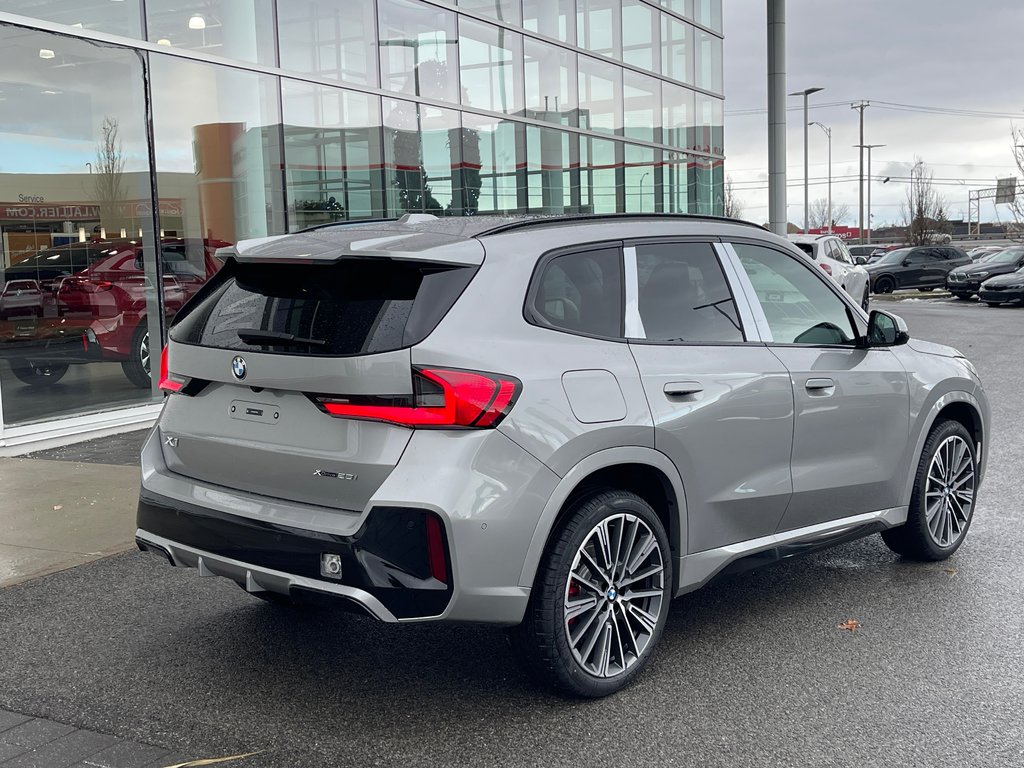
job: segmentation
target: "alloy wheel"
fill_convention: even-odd
[[[622,674],[640,660],[648,649],[663,610],[667,609],[664,559],[657,537],[647,524],[636,515],[624,513],[607,517],[591,529],[576,552],[565,589],[563,617],[566,635],[573,656],[582,669],[596,677],[609,678]]]
[[[147,374],[151,374],[150,362],[149,339],[148,330],[143,336],[140,343],[140,347],[139,351],[140,355],[140,361],[143,368]]]
[[[957,542],[969,525],[974,498],[976,477],[974,456],[970,447],[960,435],[954,435],[945,439],[937,448],[929,465],[925,497],[927,529],[935,545],[945,548]]]

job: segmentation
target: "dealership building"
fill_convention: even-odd
[[[217,249],[236,242],[336,222],[424,213],[438,215],[657,212],[721,213],[723,205],[722,0],[283,0],[0,0],[0,455],[152,422],[162,401],[156,385],[160,343],[172,314],[218,269]]]

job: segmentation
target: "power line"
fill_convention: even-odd
[[[1024,111],[1018,112],[1004,112],[952,107],[942,107],[870,100],[870,105],[883,109],[952,116],[970,117],[984,119],[1019,119],[1024,120]],[[731,116],[749,116],[767,113],[767,109],[757,108],[725,110],[723,114]],[[851,101],[836,101],[812,104],[808,109],[821,109],[849,105]],[[787,107],[787,111],[802,111],[802,106]]]

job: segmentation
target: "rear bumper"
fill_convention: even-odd
[[[136,542],[142,550],[162,552],[173,565],[198,568],[201,575],[220,575],[231,579],[251,592],[271,592],[298,597],[296,590],[338,597],[357,604],[370,616],[385,621],[430,619],[443,614],[452,596],[450,567],[447,574],[447,583],[431,577],[427,553],[426,518],[433,514],[421,509],[375,507],[355,534],[348,536],[306,530],[229,514],[160,496],[143,489],[138,505]],[[341,562],[340,578],[325,577],[321,572],[321,559],[324,554],[337,555]],[[445,543],[445,563],[451,562]]]

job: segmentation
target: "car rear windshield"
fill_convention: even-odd
[[[423,340],[446,314],[475,273],[476,267],[453,267],[421,262],[352,258],[329,265],[231,264],[172,327],[170,337],[177,342],[233,350],[316,356],[348,356],[384,352],[411,346]]]

